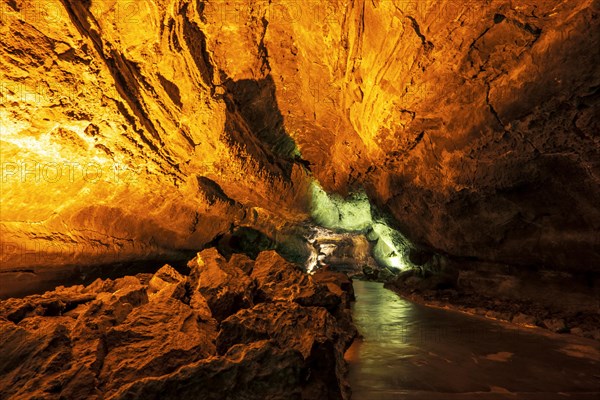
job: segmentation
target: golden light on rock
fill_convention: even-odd
[[[257,378],[247,365],[261,358],[282,366],[281,382],[296,382],[294,395],[348,399],[342,355],[355,334],[350,316],[353,297],[351,277],[387,281],[387,286],[423,302],[439,302],[499,320],[534,323],[550,330],[597,337],[600,251],[600,141],[599,137],[600,37],[598,0],[490,1],[406,0],[1,0],[0,13],[0,298],[16,297],[0,302],[0,328],[18,348],[19,335],[31,335],[35,349],[46,330],[56,339],[109,336],[118,349],[131,332],[150,339],[114,352],[98,343],[98,359],[73,344],[69,358],[79,359],[94,393],[66,385],[69,372],[54,382],[31,371],[30,387],[9,395],[26,398],[38,383],[57,396],[117,398],[152,394],[153,370],[172,375],[173,388],[190,378],[227,371]],[[153,356],[140,356],[148,367],[121,373],[133,353],[153,349]],[[179,339],[151,335],[141,322],[147,317]],[[185,369],[165,371],[154,364],[175,354],[186,354],[172,363]],[[284,385],[275,384],[271,398],[287,398]],[[248,394],[234,384],[224,389],[234,398]],[[324,363],[318,378],[308,369],[317,359]],[[296,320],[303,320],[296,331],[287,328]],[[163,341],[165,354],[152,348]],[[334,383],[333,395],[324,382]],[[105,361],[114,371],[102,370]]]

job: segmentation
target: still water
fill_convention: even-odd
[[[431,308],[410,302],[383,288],[382,283],[353,281],[357,299],[353,307],[354,320],[363,338],[356,340],[345,356],[350,364],[349,382],[352,388],[352,400],[375,400],[410,399],[437,400],[480,399],[575,400],[600,399],[600,346],[598,342],[567,335],[560,335],[536,329],[518,328],[505,324],[459,313]]]

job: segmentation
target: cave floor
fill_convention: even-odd
[[[524,328],[455,312],[431,308],[405,300],[384,288],[381,283],[354,281],[357,300],[353,307],[353,317],[362,338],[356,340],[346,354],[350,367],[349,380],[355,400],[422,399],[433,400],[440,399],[575,399],[580,400],[600,398],[600,346],[598,342],[569,335],[560,335],[533,328]]]

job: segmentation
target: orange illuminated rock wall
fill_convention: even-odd
[[[309,218],[307,188],[313,176],[329,191],[344,193],[364,186],[373,202],[390,214],[415,245],[458,256],[503,263],[584,269],[595,268],[600,260],[600,214],[598,105],[600,78],[599,1],[406,1],[398,0],[308,1],[197,1],[55,0],[40,2],[2,0],[1,53],[2,270],[24,267],[107,262],[113,259],[138,259],[198,248],[234,225],[253,226],[272,235]]]

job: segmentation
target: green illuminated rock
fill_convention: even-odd
[[[310,208],[312,217],[315,223],[329,229],[340,232],[353,232],[365,234],[370,241],[375,242],[373,249],[373,256],[380,265],[397,269],[406,269],[409,265],[407,254],[409,246],[407,241],[401,233],[391,227],[384,221],[373,216],[371,203],[364,192],[353,193],[346,198],[336,194],[327,194],[315,180],[310,187],[311,201]]]

